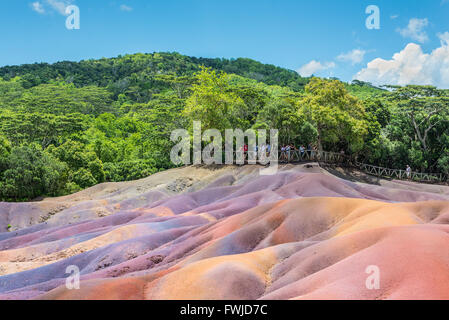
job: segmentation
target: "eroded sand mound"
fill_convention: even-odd
[[[317,166],[289,166],[282,167],[274,176],[260,176],[257,166],[208,168],[187,167],[163,172],[135,182],[103,184],[71,196],[23,204],[0,204],[0,229],[12,224],[13,232],[0,233],[0,299],[308,299],[389,299],[422,298],[449,299],[449,221],[449,188],[394,181],[379,181],[378,185],[370,185],[337,178]],[[66,290],[66,267],[76,265],[81,270],[81,285],[79,290]],[[366,287],[367,266],[376,266],[380,271],[380,288],[372,291]]]

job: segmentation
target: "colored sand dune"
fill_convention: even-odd
[[[336,177],[318,166],[283,166],[274,176],[260,176],[257,166],[206,168],[187,167],[162,172],[138,181],[102,184],[74,195],[31,203],[12,204],[0,203],[0,228],[5,231],[10,223],[12,231],[0,233],[0,299],[449,299],[449,187],[380,180],[372,185]],[[66,289],[66,267],[76,265],[81,272],[80,290]],[[368,265],[379,268],[379,288],[374,290],[366,285]]]

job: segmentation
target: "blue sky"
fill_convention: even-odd
[[[305,75],[334,76],[350,82],[358,73],[357,78],[375,83],[386,82],[401,84],[412,83],[436,85],[449,88],[449,0],[346,0],[342,1],[262,0],[157,0],[1,0],[0,5],[0,65],[87,59],[92,58],[111,57],[127,53],[165,51],[174,51],[198,57],[221,57],[230,58],[245,57],[299,71]],[[81,15],[81,28],[77,30],[66,30],[63,7],[70,4],[78,5]],[[380,30],[368,30],[364,24],[368,16],[364,11],[368,5],[376,5],[380,10]]]

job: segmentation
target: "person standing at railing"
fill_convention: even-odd
[[[281,150],[281,154],[280,159],[281,161],[285,159],[286,155],[285,153],[286,149],[285,146],[282,146],[280,150]]]
[[[407,179],[410,179],[411,175],[411,168],[408,164],[406,168],[406,173]]]
[[[315,144],[312,148],[311,146],[311,159],[315,160],[319,160],[317,156],[318,152],[318,150]]]
[[[302,144],[299,149],[301,157],[301,159],[304,159],[305,148]]]
[[[311,157],[312,159],[312,146],[309,142],[307,149],[307,153],[310,159]]]
[[[291,158],[290,157],[291,145],[287,145],[285,148],[285,149],[287,156],[287,160],[289,163]]]
[[[294,159],[294,157],[296,153],[297,150],[298,152],[298,150],[294,144],[292,144],[290,145],[291,157],[292,162]]]

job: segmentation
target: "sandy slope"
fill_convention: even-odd
[[[425,185],[396,181],[378,181],[376,186],[341,179],[315,165],[301,166],[287,165],[274,176],[259,176],[259,168],[254,166],[207,168],[186,167],[159,173],[140,181],[102,184],[74,195],[33,203],[17,204],[0,203],[0,228],[4,229],[10,223],[15,231],[0,234],[0,299],[312,299],[360,299],[449,298],[449,250],[449,187]],[[66,290],[66,267],[75,264],[81,271],[81,290]],[[369,290],[366,286],[366,268],[373,265],[380,269],[380,290]]]

